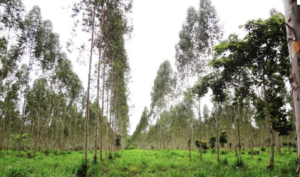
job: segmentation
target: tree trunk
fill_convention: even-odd
[[[216,109],[215,114],[216,128],[216,134],[217,148],[217,162],[219,162],[220,161],[219,156],[219,133],[218,118],[218,114],[217,116],[218,112],[218,106],[215,102],[215,107]]]
[[[264,92],[264,96],[265,110],[267,126],[268,126],[270,133],[270,146],[271,150],[270,159],[270,165],[266,168],[270,169],[273,169],[274,167],[274,146],[275,142],[274,131],[271,124],[269,109],[269,108],[267,91],[264,84],[263,86]]]
[[[0,97],[2,97],[2,86],[3,82],[4,74],[6,68],[6,64],[8,49],[8,42],[9,38],[11,37],[9,37],[10,31],[10,27],[9,30],[7,37],[8,40],[7,39],[7,43],[6,45],[4,58],[3,63],[1,75],[0,80]]]
[[[76,135],[75,130],[76,132],[77,117],[77,107],[75,107],[75,124],[73,134],[73,140],[74,138],[73,147],[73,151],[77,150],[76,149],[75,143],[76,141]]]
[[[106,59],[104,56],[103,60],[103,64],[104,66],[102,74],[103,72],[103,76],[101,77],[103,77],[102,81],[103,79],[102,83],[103,81],[102,90],[102,108],[101,115],[102,113],[101,118],[101,125],[100,130],[101,128],[100,139],[100,159],[103,160],[102,154],[103,142],[103,126],[104,112],[105,108],[104,110],[104,97],[105,81],[105,75],[106,63]],[[107,41],[106,44],[108,44]]]
[[[39,92],[39,100],[38,105],[39,103],[38,108],[38,118],[37,122],[36,131],[35,143],[34,156],[36,156],[37,146],[38,139],[39,129],[39,125],[41,114],[41,101],[42,89],[41,91],[42,87],[42,82],[40,79]],[[44,75],[44,71],[42,72],[43,74],[41,75]]]
[[[200,161],[202,161],[202,147],[201,140],[202,142],[201,131],[201,106],[200,97],[199,100],[199,145],[200,157]]]
[[[99,121],[98,123],[99,117],[99,104],[100,80],[101,57],[102,49],[101,42],[102,44],[102,37],[103,33],[101,31],[100,33],[100,42],[98,50],[99,50],[99,56],[97,72],[98,73],[97,78],[97,93],[96,104],[96,108],[95,121],[96,119],[95,128],[95,137],[94,154],[94,158],[95,162],[97,160],[97,156],[98,140],[98,127]],[[104,14],[103,12],[101,15],[101,23],[103,22],[103,18]],[[102,13],[103,11],[103,4],[102,6]]]
[[[278,148],[279,156],[281,156],[281,145],[280,136],[278,134]]]
[[[4,150],[3,149],[3,145],[4,133],[5,133],[4,129],[5,125],[4,127],[5,123],[5,118],[1,118],[2,120],[2,130],[0,144],[0,151]]]
[[[48,150],[48,138],[49,134],[48,136],[49,130],[49,126],[51,117],[52,107],[52,103],[53,99],[52,101],[53,89],[53,83],[51,80],[50,86],[51,84],[50,91],[50,105],[48,107],[48,118],[46,128],[46,133],[45,148],[46,153]]]
[[[85,135],[86,133],[85,142],[85,162],[87,165],[88,159],[88,147],[89,125],[89,105],[90,89],[91,71],[92,57],[93,53],[94,31],[95,17],[95,13],[96,5],[94,4],[93,14],[92,29],[91,46],[90,53],[89,70],[88,79],[87,96],[86,108],[85,123]]]
[[[300,9],[298,5],[296,0],[283,0],[285,11],[286,22],[287,26],[286,26],[288,45],[289,50],[290,68],[290,81],[293,94],[294,106],[293,106],[295,114],[296,120],[296,125],[297,141],[298,159],[300,159],[300,106],[300,100],[299,102],[300,92],[299,86],[300,80],[300,74],[299,61],[300,53],[299,55],[300,44],[299,40],[300,34],[300,27],[299,29],[300,21]],[[300,160],[298,162],[298,166],[296,171],[299,172],[300,164]]]
[[[32,50],[30,48],[29,57],[29,64],[27,69],[26,82],[26,86],[24,95],[24,99],[22,111],[21,120],[21,127],[19,146],[19,150],[18,155],[20,156],[22,144],[23,133],[24,125],[25,113],[27,98],[27,94],[29,87],[28,83],[29,81],[30,70],[32,66],[33,62],[32,54]]]
[[[10,125],[11,119],[11,115],[9,115],[8,129],[7,134],[7,150],[10,150],[10,138],[11,140],[10,132],[10,128],[11,130]]]
[[[248,114],[249,118],[248,116],[249,125],[250,129],[249,128],[250,134],[250,141],[251,155],[251,159],[253,159],[253,140],[252,127],[250,109],[250,98],[248,98]]]

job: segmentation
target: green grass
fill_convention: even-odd
[[[291,156],[286,149],[282,149],[282,155],[280,158],[275,150],[275,166],[274,170],[266,170],[269,163],[269,153],[260,151],[260,155],[255,155],[252,161],[247,149],[242,156],[243,164],[242,168],[237,166],[237,159],[234,152],[226,151],[226,154],[220,154],[220,162],[216,163],[217,155],[209,150],[203,154],[203,161],[200,163],[198,150],[192,151],[192,162],[189,161],[189,154],[187,150],[163,150],[159,151],[143,150],[133,149],[135,150],[123,150],[111,155],[111,160],[106,160],[99,162],[93,162],[93,152],[89,151],[89,161],[88,168],[89,176],[143,176],[147,177],[154,176],[176,176],[180,177],[185,176],[203,177],[210,176],[230,177],[239,176],[257,176],[261,177],[282,176],[286,177],[291,176],[298,176],[295,172],[297,165],[297,153],[293,151]],[[47,176],[51,177],[56,176],[80,176],[85,170],[81,168],[84,163],[84,151],[70,152],[50,152],[49,156],[46,156],[45,153],[38,152],[36,157],[31,157],[26,154],[31,151],[23,152],[21,157],[17,157],[18,151],[0,151],[0,176],[6,177]]]

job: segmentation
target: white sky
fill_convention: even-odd
[[[132,16],[134,31],[131,40],[126,42],[126,47],[128,54],[129,61],[131,69],[132,81],[129,86],[131,92],[129,105],[135,105],[135,109],[131,110],[130,123],[130,134],[132,134],[139,121],[140,117],[145,106],[149,107],[151,103],[150,93],[152,88],[154,79],[159,66],[164,60],[169,59],[175,71],[175,45],[179,39],[178,35],[182,24],[185,20],[188,7],[193,6],[198,10],[199,0],[134,0],[133,12]],[[261,18],[265,19],[269,17],[269,9],[274,8],[283,13],[283,4],[282,0],[212,0],[213,6],[214,4],[221,20],[224,25],[224,39],[231,33],[244,34],[238,27],[244,24],[249,20]],[[60,41],[64,51],[66,51],[65,47],[70,35],[73,24],[71,17],[71,12],[62,8],[71,5],[74,0],[23,0],[27,12],[35,5],[40,6],[42,13],[43,20],[49,19],[53,25],[54,31],[60,35]],[[87,75],[88,71],[87,66],[79,65],[76,61],[76,56],[68,54],[69,58],[72,62],[74,66],[74,71],[77,72],[83,83],[85,88],[87,84]],[[205,102],[211,111],[211,106],[209,95],[202,100],[202,106]]]

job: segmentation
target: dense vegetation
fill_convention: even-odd
[[[33,150],[32,155],[35,156],[37,151],[41,149],[46,151],[53,150],[84,150],[95,149],[94,158],[97,159],[97,148],[101,149],[100,157],[102,158],[102,149],[105,149],[105,158],[110,151],[125,147],[125,140],[128,134],[127,129],[129,122],[127,99],[128,99],[128,84],[130,70],[124,45],[124,36],[130,32],[131,28],[126,22],[126,15],[130,10],[132,2],[120,1],[116,2],[108,1],[80,1],[72,6],[72,16],[76,22],[73,33],[78,30],[92,34],[92,38],[86,40],[91,43],[91,53],[82,59],[92,58],[93,53],[99,60],[89,65],[95,64],[94,75],[89,74],[87,91],[85,89],[77,74],[73,69],[71,61],[67,58],[67,54],[63,53],[59,41],[59,35],[53,32],[51,21],[42,19],[40,7],[35,6],[26,14],[21,0],[0,1],[1,5],[1,39],[1,58],[2,66],[0,74],[0,100],[1,117],[0,150],[18,149],[20,156],[22,150]],[[68,48],[77,47],[80,53],[84,53],[82,47],[68,43]],[[90,83],[91,79],[96,80],[98,84]],[[96,96],[91,97],[93,90]]]
[[[128,15],[132,10],[132,0],[80,0],[72,5],[72,17],[75,22],[72,34],[74,38],[83,34],[91,36],[86,42],[90,48],[85,45],[76,46],[72,38],[67,44],[67,49],[73,53],[75,48],[79,54],[79,61],[88,64],[87,87],[83,86],[66,53],[62,52],[58,34],[54,33],[51,21],[42,19],[40,7],[35,6],[26,14],[21,0],[0,0],[0,56],[1,60],[0,79],[0,168],[2,176],[52,175],[73,176],[238,176],[293,176],[298,162],[296,152],[295,130],[296,114],[291,92],[298,89],[298,83],[294,83],[296,76],[289,74],[289,46],[286,39],[290,34],[286,29],[291,28],[285,21],[285,16],[272,8],[269,19],[250,20],[240,27],[247,33],[243,38],[233,33],[223,40],[223,28],[215,8],[209,0],[201,0],[198,9],[191,7],[187,10],[187,16],[179,33],[179,40],[175,47],[175,69],[168,60],[163,61],[159,67],[151,92],[151,105],[145,107],[140,120],[132,136],[128,132],[129,123],[128,88],[130,77],[130,69],[125,47],[125,37],[131,35],[132,27]],[[209,108],[201,99],[212,91],[211,101],[214,105]],[[293,83],[288,87],[287,81]]]
[[[198,150],[192,151],[192,162],[189,161],[189,153],[185,150],[163,150],[159,151],[139,150],[123,150],[113,153],[108,160],[103,161],[99,163],[95,163],[91,160],[89,163],[89,174],[92,176],[173,176],[177,177],[192,176],[200,177],[205,176],[223,176],[227,177],[232,176],[286,176],[286,177],[297,176],[293,167],[297,164],[296,151],[289,155],[287,147],[282,149],[282,156],[280,157],[275,152],[275,165],[277,168],[272,171],[266,169],[265,167],[269,162],[269,150],[261,151],[261,149],[255,148],[255,151],[260,151],[259,155],[255,154],[254,159],[251,161],[251,153],[249,148],[242,152],[242,158],[244,162],[242,165],[238,165],[236,157],[232,151],[226,150],[223,153],[219,163],[216,162],[216,152],[212,153],[209,149],[203,153],[203,162],[198,161]],[[83,176],[82,164],[84,163],[84,151],[51,151],[47,157],[44,153],[37,152],[37,156],[33,158],[27,158],[25,152],[22,152],[22,158],[17,157],[17,151],[8,151],[4,152],[0,152],[1,157],[0,162],[0,168],[2,172],[1,176],[45,176]],[[91,157],[94,151],[89,151]]]

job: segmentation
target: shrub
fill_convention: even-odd
[[[47,150],[45,151],[44,152],[47,157],[50,153],[49,150]]]
[[[79,167],[78,168],[76,172],[76,176],[79,177],[86,177],[87,175],[88,165],[83,161]]]
[[[121,158],[121,155],[117,152],[115,152],[114,155],[114,157],[119,158]]]
[[[108,155],[108,159],[111,160],[113,160],[113,156],[110,152]]]
[[[225,145],[228,141],[228,136],[226,131],[222,131],[220,135],[219,140],[220,143],[222,148],[224,148],[224,143]]]
[[[138,173],[137,172],[137,168],[133,166],[133,167],[130,168],[130,172],[134,174]]]
[[[208,146],[208,142],[203,140],[201,140],[201,146],[203,150],[205,150],[209,149]],[[199,140],[196,140],[195,143],[196,147],[198,147],[198,149],[200,145]]]
[[[227,152],[225,151],[221,151],[222,156],[223,154],[227,154]]]
[[[27,154],[27,158],[31,159],[33,156],[29,151]]]
[[[212,149],[215,147],[216,137],[214,136],[209,139],[209,143]]]
[[[227,158],[226,158],[221,161],[223,165],[228,165],[229,163]],[[222,150],[222,152],[223,152],[223,151]]]
[[[237,158],[234,164],[233,163],[233,168],[241,168],[245,166],[245,165],[242,159]]]
[[[262,151],[266,151],[266,150],[262,145],[261,150]]]
[[[26,177],[30,175],[28,173],[25,169],[14,168],[10,169],[10,170],[8,174],[8,177]]]
[[[125,150],[133,150],[138,148],[131,146],[130,146],[128,147],[126,147]]]

